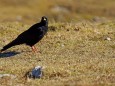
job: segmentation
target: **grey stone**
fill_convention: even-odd
[[[28,78],[35,78],[33,79],[37,78],[41,78],[42,76],[42,67],[40,66],[36,66],[33,70],[32,68],[32,72],[31,70],[27,75]]]

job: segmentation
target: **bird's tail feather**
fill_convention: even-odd
[[[0,51],[1,52],[2,52],[13,46],[17,45],[17,44],[16,40],[13,40],[13,41],[3,47]]]

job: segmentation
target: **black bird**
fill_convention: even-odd
[[[14,40],[5,46],[0,50],[0,52],[2,52],[8,49],[8,48],[12,48],[11,47],[16,45],[25,44],[31,47],[34,52],[36,51],[36,48],[33,46],[42,39],[47,32],[48,30],[48,21],[47,17],[43,16],[41,19],[41,22],[39,23],[37,23],[32,26],[27,30],[22,33]]]

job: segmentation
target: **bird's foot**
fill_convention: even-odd
[[[0,52],[1,53],[2,53],[1,49]]]
[[[36,53],[39,51],[34,47],[36,46],[33,46],[31,47],[33,52]]]

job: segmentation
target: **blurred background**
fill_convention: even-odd
[[[15,21],[25,23],[34,23],[40,20],[41,17],[45,15],[46,16],[50,19],[50,22],[73,22],[78,21],[84,19],[95,20],[107,18],[115,20],[115,0],[0,0],[0,22],[13,22]]]

